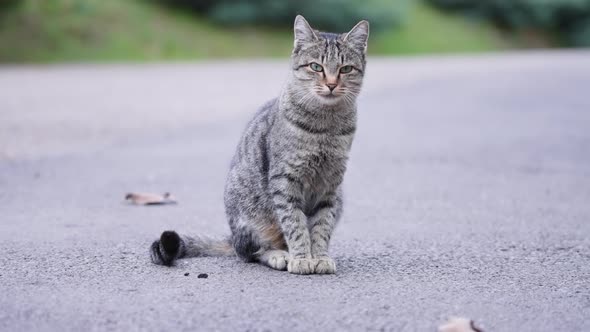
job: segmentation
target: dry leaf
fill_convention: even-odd
[[[134,204],[139,205],[154,205],[173,204],[177,203],[176,199],[169,193],[164,193],[163,195],[150,193],[128,193],[125,197],[126,200]]]
[[[453,317],[446,323],[440,326],[438,331],[441,332],[484,332],[475,326],[473,321],[467,318]]]

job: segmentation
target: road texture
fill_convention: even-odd
[[[359,126],[345,182],[345,215],[333,238],[332,253],[339,269],[335,276],[297,276],[229,258],[182,259],[173,269],[150,264],[147,246],[165,229],[222,236],[229,232],[223,213],[222,192],[229,161],[244,125],[257,106],[277,94],[286,74],[287,62],[267,61],[187,64],[0,67],[0,300],[0,331],[69,331],[138,330],[171,331],[213,330],[228,331],[338,331],[342,330],[435,331],[438,324],[453,314],[472,318],[488,331],[590,331],[590,52],[540,53],[409,59],[369,59],[365,89],[359,103]],[[122,199],[127,191],[172,192],[181,202],[176,206],[142,207],[126,205]]]

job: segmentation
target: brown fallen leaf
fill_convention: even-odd
[[[140,205],[156,205],[173,204],[177,203],[176,199],[169,193],[167,192],[162,195],[151,193],[129,193],[125,196],[125,200],[126,200],[133,204]]]
[[[473,321],[469,319],[465,318],[458,317],[454,317],[449,319],[449,321],[439,327],[438,331],[441,332],[484,332],[475,326]]]

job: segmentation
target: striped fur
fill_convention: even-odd
[[[280,96],[264,105],[249,123],[239,143],[230,167],[224,197],[226,212],[232,234],[229,240],[213,240],[180,236],[172,231],[164,232],[159,241],[154,242],[151,248],[153,263],[171,265],[177,258],[210,255],[236,255],[246,262],[258,262],[273,268],[297,274],[332,273],[336,271],[335,262],[328,256],[328,247],[333,230],[341,215],[343,207],[341,185],[346,169],[346,165],[356,127],[356,98],[360,91],[365,69],[365,58],[368,35],[368,22],[362,21],[346,34],[325,33],[313,30],[302,16],[295,19],[295,41],[291,61],[291,74]]]

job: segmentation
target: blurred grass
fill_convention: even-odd
[[[277,55],[282,51],[288,51],[291,44],[284,33],[276,33],[262,29],[251,29],[227,30],[214,26],[187,13],[171,10],[140,0],[23,0],[20,5],[5,12],[0,20],[0,61],[48,62],[63,61],[106,60],[144,60],[225,57],[230,56],[250,56],[262,54]]]
[[[146,0],[22,0],[13,8],[3,9],[0,13],[0,62],[59,62],[127,60],[133,61],[250,57],[266,56],[271,57],[284,57],[288,55],[292,46],[291,30],[276,30],[258,27],[242,28],[225,28],[214,25],[204,19],[183,11],[166,8]],[[409,54],[439,52],[485,51],[503,49],[510,46],[491,27],[468,22],[462,17],[443,14],[421,4],[411,7],[406,23],[402,29],[393,29],[372,37],[370,48],[371,54]]]
[[[376,36],[372,39],[371,49],[378,54],[412,54],[435,53],[454,53],[496,51],[520,46],[512,38],[508,39],[490,25],[482,21],[470,20],[464,16],[441,12],[421,2],[417,2],[410,9],[406,16],[406,21],[402,29],[394,29]]]

